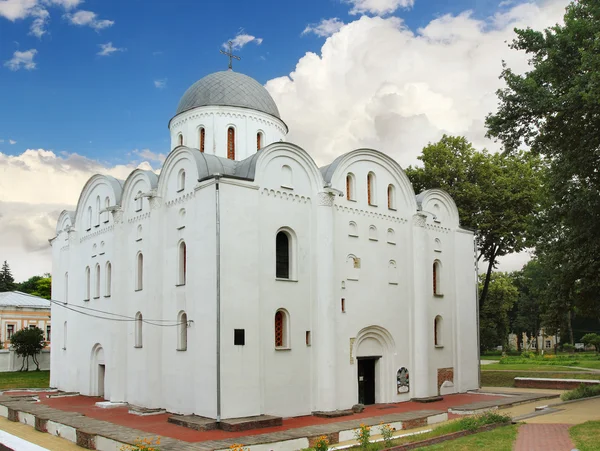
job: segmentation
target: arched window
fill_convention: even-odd
[[[137,193],[135,203],[136,201],[136,212],[142,211],[143,205],[142,203],[143,199],[141,196],[142,194],[142,191],[138,191]]]
[[[227,157],[228,159],[235,160],[235,131],[233,127],[229,127],[227,133]]]
[[[187,259],[186,243],[183,241],[181,241],[178,246],[178,277],[177,284],[182,285],[186,284]]]
[[[188,325],[187,314],[182,311],[178,314],[177,323],[178,330],[178,334],[177,351],[187,351],[187,329]]]
[[[88,265],[85,270],[85,277],[86,289],[85,296],[84,300],[88,301],[90,300],[91,284],[90,277],[91,279],[90,268]]]
[[[276,239],[276,278],[283,279],[292,279],[292,236],[286,231],[282,231],[277,232]]]
[[[397,285],[398,283],[398,274],[397,265],[395,261],[394,260],[390,260],[388,264],[388,283],[390,284]]]
[[[184,135],[180,134],[178,136],[178,144],[179,146],[183,146],[183,136]]]
[[[442,321],[443,323],[442,317],[438,315],[438,316],[435,317],[434,322],[434,345],[437,346],[442,346]]]
[[[143,288],[143,255],[140,251],[137,256],[136,280],[136,291],[142,290]]]
[[[110,206],[110,198],[107,196],[105,199],[105,210],[107,210]],[[105,211],[104,216],[104,222],[107,223],[109,222],[109,211]]]
[[[63,350],[66,350],[67,348],[67,321],[64,321],[63,330]]]
[[[377,241],[378,239],[378,235],[377,228],[373,225],[372,224],[369,228],[369,240],[373,241]]]
[[[90,205],[87,210],[87,222],[86,227],[88,231],[91,229],[92,225],[92,208]]]
[[[274,327],[275,337],[275,347],[282,349],[290,349],[289,336],[289,318],[287,312],[281,309],[276,312],[275,317]]]
[[[348,173],[346,177],[346,196],[347,200],[356,200],[355,197],[355,178],[353,174],[352,173]]]
[[[391,183],[390,185],[388,185],[387,193],[388,199],[388,209],[394,210],[396,209],[395,188]]]
[[[64,278],[64,302],[65,304],[68,303],[69,284],[68,283],[68,272],[66,272]]]
[[[263,136],[262,132],[257,132],[257,151],[261,149],[263,146]]]
[[[442,291],[441,290],[441,265],[440,263],[437,259],[433,264],[433,294],[436,295],[441,295]]]
[[[99,298],[100,296],[100,265],[96,263],[95,270],[95,281],[94,298]]]
[[[376,195],[376,180],[375,175],[373,172],[369,172],[367,176],[367,196],[368,204],[374,206],[376,206],[377,202]]]
[[[105,277],[105,297],[107,297],[111,296],[112,276],[112,266],[110,262],[106,262]]]
[[[137,312],[135,316],[135,347],[137,348],[141,348],[142,346],[142,333],[143,317],[141,313],[142,312]]]
[[[387,243],[392,244],[396,244],[395,237],[395,232],[392,228],[388,228],[387,231]]]
[[[348,235],[352,237],[358,237],[358,229],[357,225],[354,221],[350,221],[349,224],[349,231]]]
[[[291,167],[287,165],[283,165],[282,168],[282,179],[281,186],[286,188],[290,188],[293,189],[293,173]]]
[[[99,226],[100,224],[100,213],[101,205],[100,196],[97,196],[96,201],[96,207],[95,222],[95,226]]]
[[[438,252],[442,252],[442,247],[441,240],[438,238],[437,237],[434,241],[434,251]]]
[[[205,149],[205,129],[203,126],[199,131],[199,151],[203,153]]]
[[[177,191],[183,191],[185,188],[186,175],[184,169],[181,169],[178,174],[177,183]]]

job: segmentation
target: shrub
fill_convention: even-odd
[[[581,384],[579,387],[573,390],[566,392],[561,395],[561,400],[566,401],[596,396],[600,396],[600,384],[593,385]]]
[[[160,445],[160,437],[156,437],[151,439],[147,438],[142,439],[138,438],[135,440],[134,445],[124,445],[119,449],[122,451],[160,451],[160,448],[154,446]]]
[[[389,424],[385,424],[381,421],[380,426],[381,434],[384,440],[385,446],[386,448],[390,448],[392,445],[392,439],[395,428],[391,427]]]
[[[506,423],[511,421],[511,417],[508,415],[504,415],[493,411],[489,411],[479,415],[463,417],[458,421],[460,430],[466,430],[473,431],[483,426],[491,424]]]
[[[314,448],[315,451],[327,451],[329,447],[329,442],[327,438],[327,436],[320,436],[315,443]]]
[[[355,431],[355,437],[359,443],[360,447],[364,450],[367,450],[369,446],[369,442],[371,433],[370,431],[370,427],[364,424],[360,424],[359,430]]]

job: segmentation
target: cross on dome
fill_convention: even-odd
[[[232,41],[228,41],[228,43],[229,51],[227,52],[223,50],[220,50],[220,53],[227,55],[229,58],[229,62],[228,69],[232,71],[232,60],[234,59],[241,60],[241,58],[240,57],[233,54],[233,45]]]

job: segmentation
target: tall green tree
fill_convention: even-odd
[[[505,66],[501,76],[507,87],[498,91],[500,102],[498,112],[487,117],[488,135],[501,140],[507,153],[515,152],[524,145],[528,146],[533,154],[542,155],[549,166],[546,186],[549,198],[548,207],[541,218],[543,222],[536,248],[538,253],[556,268],[555,289],[562,300],[559,305],[596,318],[600,318],[600,236],[597,232],[600,218],[600,4],[597,0],[581,0],[568,4],[563,23],[540,31],[529,29],[516,29],[517,38],[511,43],[511,48],[529,54],[530,70],[520,75]]]
[[[19,291],[48,299],[51,299],[51,276],[48,272],[42,276],[33,276],[25,281],[18,284],[16,289]]]
[[[495,347],[501,345],[506,349],[508,348],[508,336],[510,332],[510,322],[509,313],[517,301],[519,293],[510,274],[502,272],[493,272],[490,278],[488,288],[488,300],[480,312],[480,345],[482,350],[487,350]],[[480,290],[483,290],[485,275],[480,275]]]
[[[13,334],[11,338],[11,347],[13,347],[17,355],[23,358],[21,369],[18,371],[29,371],[29,357],[31,357],[36,366],[36,370],[39,371],[39,362],[37,358],[38,355],[45,346],[45,343],[43,331],[37,327],[33,327],[31,328],[21,329]]]
[[[539,158],[531,154],[520,152],[508,155],[490,153],[486,150],[478,151],[463,137],[444,136],[440,141],[426,146],[418,158],[423,163],[422,167],[408,167],[406,172],[417,192],[434,188],[440,188],[448,192],[456,202],[459,212],[462,225],[476,229],[478,249],[479,253],[476,259],[486,262],[487,266],[479,301],[481,309],[485,304],[492,272],[501,256],[520,251],[531,245],[532,241],[529,233],[540,204],[542,163]]]
[[[4,261],[0,270],[0,292],[14,291],[16,289],[16,285],[9,266],[7,262],[8,261]]]

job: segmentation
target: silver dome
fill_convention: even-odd
[[[257,110],[271,115],[280,118],[278,109],[273,99],[264,87],[251,77],[229,70],[210,74],[194,83],[183,95],[177,108],[176,115],[196,107],[207,106],[234,106]]]

